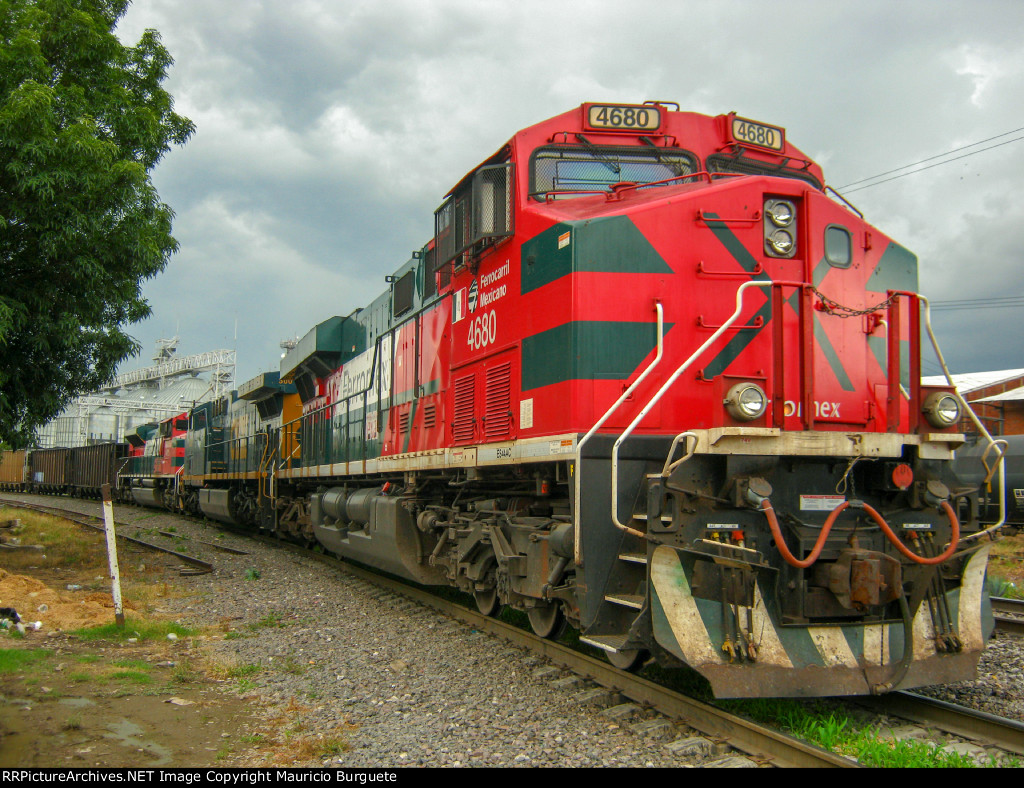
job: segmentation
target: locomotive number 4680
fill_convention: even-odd
[[[467,344],[471,350],[483,349],[496,341],[496,317],[494,309],[475,317],[469,324],[467,334]]]
[[[780,151],[784,149],[784,138],[785,134],[783,129],[739,118],[732,118],[732,134],[735,139],[746,144]]]
[[[604,129],[657,130],[661,124],[660,111],[655,107],[649,106],[589,105],[587,123],[591,128]]]

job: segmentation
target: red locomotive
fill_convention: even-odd
[[[273,530],[424,584],[450,584],[472,593],[485,614],[507,605],[526,612],[536,633],[556,637],[566,620],[620,667],[633,667],[650,655],[663,665],[689,665],[707,677],[718,696],[859,694],[970,678],[992,625],[984,581],[988,548],[978,536],[977,489],[960,483],[951,466],[961,405],[950,389],[920,385],[920,310],[916,259],[826,188],[822,169],[789,142],[783,128],[729,114],[708,118],[659,101],[635,105],[587,104],[519,132],[453,188],[435,214],[435,237],[392,276],[388,290],[369,306],[319,324],[281,361],[281,371],[247,382],[235,400],[193,410],[176,504],[214,517]]]

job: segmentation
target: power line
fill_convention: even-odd
[[[931,303],[931,309],[935,311],[962,310],[1008,308],[1024,307],[1024,296],[1009,296],[992,298],[955,300],[951,301],[937,301]]]
[[[917,173],[962,159],[1018,141],[1024,140],[1024,135],[993,146],[969,153],[915,170],[878,181],[853,189],[846,190],[845,193],[848,194],[862,190]],[[882,176],[873,176],[877,178]]]
[[[931,156],[911,164],[906,165],[866,178],[836,188],[844,189],[898,172],[938,158],[941,158],[960,151],[986,143],[1017,132],[1024,131],[1024,126],[1017,129],[1000,134],[975,143],[970,144],[939,154]]]

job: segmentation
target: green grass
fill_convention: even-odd
[[[263,744],[267,742],[267,737],[261,733],[257,733],[253,734],[246,734],[239,737],[240,742],[249,744],[258,745]]]
[[[260,672],[263,669],[261,665],[254,663],[247,663],[249,664],[238,665],[228,668],[227,675],[230,678],[239,678],[253,675]]]
[[[978,766],[971,757],[947,750],[937,743],[917,740],[896,741],[883,736],[877,726],[868,723],[869,716],[859,720],[835,702],[823,699],[808,701],[785,699],[757,699],[759,700],[719,702],[719,705],[735,713],[782,728],[794,736],[841,755],[854,757],[862,766],[878,768],[973,768]],[[1009,765],[996,762],[993,758],[992,765]]]
[[[118,627],[116,623],[109,623],[104,625],[77,630],[71,633],[84,641],[114,640],[123,641],[133,637],[141,640],[165,639],[167,635],[172,633],[179,637],[195,636],[196,631],[173,622],[163,621],[148,621],[132,619],[127,619],[124,627]]]
[[[987,578],[987,588],[990,595],[996,597],[1000,597],[1014,599],[1024,599],[1024,589],[1020,588],[1014,583],[994,574],[990,571]]]
[[[294,675],[303,675],[306,671],[306,666],[296,661],[292,658],[288,658],[285,662],[281,669],[285,672]]]
[[[17,673],[29,669],[52,656],[52,651],[45,649],[0,649],[0,675]]]
[[[139,671],[119,671],[109,675],[109,680],[122,681],[137,684],[149,684],[153,682],[153,678],[147,673]]]
[[[256,622],[248,624],[247,628],[253,631],[257,631],[264,628],[283,628],[287,626],[280,614],[275,612],[271,612],[266,616]]]
[[[193,682],[197,680],[201,677],[198,671],[193,668],[190,662],[187,661],[175,666],[172,672],[171,681],[177,684],[185,684]]]

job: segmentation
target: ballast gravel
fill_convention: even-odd
[[[253,699],[253,725],[285,725],[292,734],[344,743],[330,752],[316,752],[292,765],[380,768],[402,766],[501,766],[593,767],[612,766],[756,766],[754,762],[680,724],[612,697],[611,706],[586,704],[587,683],[525,651],[329,566],[203,523],[149,510],[116,506],[117,521],[146,529],[138,537],[162,543],[150,534],[172,526],[182,538],[167,546],[215,564],[215,573],[186,578],[191,596],[162,600],[164,612],[211,633],[201,644],[208,659],[223,666],[225,691],[242,692]],[[982,658],[977,680],[917,691],[994,714],[1024,721],[1024,638],[996,634]],[[96,514],[95,503],[63,500],[60,507]],[[232,555],[198,543],[196,538],[248,551],[247,555]],[[217,766],[273,765],[229,758]],[[54,499],[41,496],[17,497],[54,505]]]

